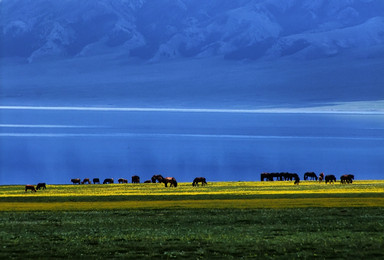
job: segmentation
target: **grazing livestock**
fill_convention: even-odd
[[[74,179],[71,179],[71,182],[74,184],[81,184],[81,180],[78,178]]]
[[[36,192],[36,190],[34,186],[35,185],[26,185],[25,188],[25,192],[27,192],[27,190],[31,190],[32,193],[33,191]]]
[[[118,183],[121,183],[119,184],[124,183],[128,183],[128,180],[123,178],[119,178],[118,181]]]
[[[289,176],[289,180],[296,180],[294,181],[299,180],[300,180],[300,179],[297,173],[290,173]]]
[[[167,187],[167,183],[170,183],[170,187],[177,187],[177,182],[175,178],[173,177],[165,177],[164,179],[163,177],[163,182],[165,185],[165,187]]]
[[[113,184],[114,182],[113,178],[108,178],[104,180],[103,183],[104,184]]]
[[[151,179],[152,183],[156,183],[156,181],[160,183],[162,182],[163,176],[161,175],[153,175]]]
[[[36,190],[45,189],[46,189],[46,183],[38,183],[36,187]]]
[[[326,175],[325,178],[325,183],[327,184],[329,182],[331,184],[335,182],[336,182],[336,178],[335,175]]]
[[[96,184],[100,184],[100,182],[99,178],[93,178],[93,183]]]
[[[202,186],[206,185],[207,184],[206,179],[205,177],[196,177],[193,181],[192,186],[198,186],[198,183],[201,182]]]
[[[144,183],[152,183],[152,181],[151,180],[148,180],[144,181]]]
[[[348,175],[343,175],[340,177],[341,183],[342,184],[347,184],[352,183],[354,179],[354,175],[350,174]]]
[[[317,182],[318,178],[317,175],[313,172],[306,172],[304,175],[304,180],[310,180],[308,179],[312,180],[316,180]]]
[[[140,183],[140,177],[136,175],[135,175],[131,177],[132,183]]]
[[[271,174],[269,173],[261,173],[261,181],[265,181],[263,180],[269,181],[273,181],[273,178]]]
[[[170,183],[170,187],[177,187],[177,182],[175,178],[173,177],[167,177],[163,178],[162,175],[160,179],[161,181],[161,182],[165,184],[165,187],[167,187],[167,184]]]
[[[319,182],[322,182],[324,179],[324,173],[320,173],[318,178]]]
[[[275,177],[277,181],[291,181],[295,179],[297,175],[297,173],[282,172],[280,173],[261,173],[261,181],[267,180],[268,181],[274,181],[274,179]]]
[[[294,177],[295,182],[293,183],[296,185],[298,185],[300,183],[300,179],[298,175]]]
[[[81,184],[85,184],[86,183],[91,184],[91,182],[89,178],[85,178],[81,183]]]

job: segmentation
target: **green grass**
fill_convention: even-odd
[[[283,259],[308,258],[371,259],[384,259],[384,208],[303,208],[301,209],[258,209],[252,210],[222,209],[130,210],[51,212],[1,212],[0,217],[0,258],[26,258],[30,257],[55,258],[110,258],[141,259],[145,258],[236,259],[240,258]]]
[[[237,259],[241,258],[276,259],[384,259],[384,207],[374,201],[383,201],[384,181],[358,181],[352,185],[328,185],[311,182],[302,182],[299,186],[284,182],[264,183],[258,182],[212,183],[206,187],[193,187],[189,184],[181,183],[179,188],[165,188],[160,184],[120,185],[49,185],[47,190],[34,193],[25,193],[22,186],[0,186],[0,207],[8,205],[6,210],[0,208],[0,259],[42,258],[46,259],[77,258],[169,259]],[[101,204],[130,205],[134,202],[153,205],[153,208],[141,208],[113,207],[109,210],[98,208],[86,208],[87,203]],[[78,205],[74,208],[62,208],[58,210],[44,210],[41,205],[60,205]],[[278,204],[276,209],[269,203],[254,207],[245,201],[266,201]],[[18,204],[36,206],[19,211],[13,210],[10,206]],[[213,206],[200,209],[193,206],[200,201]],[[307,203],[313,200],[329,202],[320,207],[313,203]],[[284,203],[298,201],[298,207],[285,207]],[[159,204],[165,200],[176,205],[168,208]],[[192,206],[180,207],[184,202],[190,203]],[[230,206],[219,208],[226,203]],[[237,207],[242,202],[245,206]]]

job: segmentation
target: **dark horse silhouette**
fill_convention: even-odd
[[[354,179],[354,175],[350,174],[348,175],[343,175],[340,177],[341,183],[342,184],[347,184],[352,183]]]
[[[118,181],[118,183],[128,183],[128,180],[123,178],[119,178]]]
[[[153,175],[151,179],[152,183],[156,183],[156,181],[160,183],[163,181],[160,181],[164,178],[163,177],[162,175]]]
[[[34,186],[35,185],[26,185],[25,187],[25,191],[26,193],[28,189],[29,190],[36,192],[36,190]]]
[[[36,190],[45,189],[46,189],[46,183],[38,183],[36,187]]]
[[[324,173],[320,173],[318,178],[319,182],[322,182],[324,178]]]
[[[104,180],[103,183],[104,184],[113,184],[114,182],[113,178],[108,178]]]
[[[175,178],[173,177],[164,177],[166,178],[161,177],[161,182],[165,184],[165,187],[167,187],[167,184],[170,183],[170,187],[177,187],[177,182]]]
[[[260,177],[261,179],[261,181],[267,180],[268,181],[273,181],[273,176],[269,173],[261,173]]]
[[[91,182],[89,178],[85,178],[81,183],[81,184],[85,184],[86,183],[91,184]]]
[[[81,184],[81,180],[78,178],[74,179],[71,179],[71,182],[74,184]]]
[[[207,184],[206,179],[205,177],[196,177],[193,181],[192,186],[198,186],[198,183],[201,182],[202,186],[206,185]]]
[[[132,178],[132,183],[140,183],[140,177],[136,175],[132,176],[131,180]]]
[[[318,178],[317,175],[313,172],[306,172],[304,175],[304,180],[308,180],[308,179],[312,180],[316,180],[317,182]]]
[[[277,181],[290,181],[294,180],[298,177],[297,174],[298,173],[281,172],[267,173],[263,172],[265,173],[261,173],[260,177],[261,181],[267,180],[268,181],[274,181],[274,177],[276,180]]]
[[[325,181],[326,185],[328,182],[331,183],[336,182],[336,178],[335,175],[326,175],[325,177]]]
[[[100,184],[100,182],[99,178],[93,178],[93,183],[96,184]]]

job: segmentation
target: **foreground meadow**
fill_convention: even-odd
[[[182,183],[176,188],[166,188],[161,184],[69,185],[48,185],[47,189],[36,193],[29,192],[25,193],[22,186],[0,186],[0,258],[22,258],[27,257],[50,258],[124,258],[128,259],[163,258],[221,259],[242,258],[274,259],[299,258],[327,258],[384,259],[384,181],[356,181],[352,185],[328,184],[313,182],[303,182],[299,185],[294,185],[290,182],[223,182],[211,183],[204,187],[192,187],[190,183]]]

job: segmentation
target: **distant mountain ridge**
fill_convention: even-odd
[[[129,57],[154,61],[177,58],[222,56],[232,60],[252,59],[271,59],[288,56],[293,56],[305,59],[312,59],[337,55],[347,50],[384,44],[384,1],[380,0],[262,0],[258,1],[246,0],[164,0],[158,1],[136,0],[82,0],[53,1],[47,0],[1,0],[0,5],[0,57],[22,57],[31,62],[52,57],[82,57],[114,52],[124,53]]]

